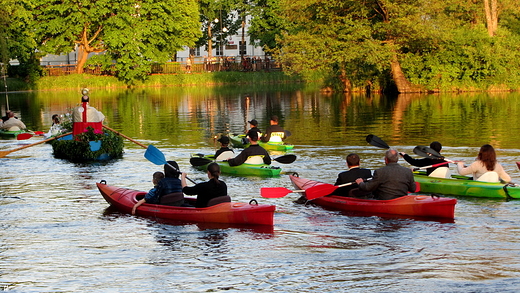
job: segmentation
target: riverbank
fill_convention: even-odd
[[[151,75],[148,80],[130,86],[112,76],[100,76],[84,74],[76,74],[60,76],[43,77],[34,83],[30,83],[14,78],[7,78],[7,91],[57,90],[64,90],[77,89],[86,87],[91,88],[117,88],[140,87],[157,87],[180,86],[208,86],[231,85],[265,84],[304,83],[303,79],[298,76],[289,76],[280,71],[273,72],[222,72],[183,74],[173,74]],[[3,79],[0,83],[4,88]]]

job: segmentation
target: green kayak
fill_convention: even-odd
[[[259,141],[259,145],[263,147],[264,149],[274,151],[286,151],[290,150],[294,148],[294,145],[285,144],[284,142],[267,142],[267,143]],[[246,137],[245,135],[238,135],[236,136],[230,136],[231,144],[232,142],[233,147],[238,148],[246,148],[250,145],[248,144],[244,144],[242,140],[242,139]]]
[[[11,131],[0,129],[0,137],[6,139],[10,139],[17,138],[18,135],[24,133],[28,133],[28,131],[27,130],[23,130]]]
[[[244,164],[237,166],[229,166],[228,161],[218,161],[222,174],[241,176],[248,176],[271,177],[276,177],[280,175],[281,169],[282,168],[264,164]],[[207,155],[195,154],[189,159],[192,166],[199,170],[206,171],[208,164],[214,162],[214,155]]]
[[[490,198],[520,198],[520,186],[513,184],[496,183],[475,181],[466,176],[452,175],[451,178],[444,178],[430,177],[425,174],[425,172],[414,172],[414,180],[420,184],[420,193],[437,193],[447,195],[453,195],[477,197]]]

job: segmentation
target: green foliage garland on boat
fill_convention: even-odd
[[[69,160],[73,162],[79,162],[120,158],[123,153],[123,146],[124,146],[122,138],[112,132],[106,132],[95,130],[91,127],[88,127],[86,132],[76,135],[73,140],[54,140],[52,144],[54,155],[55,157]],[[100,148],[92,152],[90,142],[97,141],[101,142]]]

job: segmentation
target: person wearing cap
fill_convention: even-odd
[[[247,136],[250,141],[250,147],[246,148],[238,155],[234,158],[228,159],[229,166],[238,166],[244,163],[251,157],[261,157],[264,164],[271,165],[271,159],[268,152],[258,144],[258,132],[253,130],[248,130]]]
[[[262,134],[262,133],[260,129],[258,127],[258,121],[255,119],[251,119],[253,120],[247,122],[250,124],[250,129],[248,130],[253,130],[258,132],[260,138]]]
[[[272,115],[270,121],[270,126],[267,128],[266,133],[261,136],[261,141],[264,142],[282,142],[286,137],[286,132],[282,127],[278,125],[278,116],[274,115]]]
[[[228,147],[230,142],[230,141],[229,137],[223,135],[216,141],[220,142],[221,146],[220,149],[217,150],[214,156],[216,158],[220,157],[218,156],[225,152],[229,152],[234,153],[234,151]]]
[[[428,168],[426,170],[426,174],[429,175],[436,169],[440,167],[449,167],[449,165],[446,160],[438,158],[432,158],[434,157],[428,158],[414,159],[407,154],[403,152],[399,152],[400,155],[410,164],[414,166],[421,167],[423,167],[441,163],[447,163],[445,164],[440,166]],[[441,143],[437,141],[434,141],[430,144],[430,148],[434,150],[439,153],[441,152],[442,147]]]

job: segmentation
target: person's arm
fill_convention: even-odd
[[[181,184],[182,188],[186,187],[187,185],[186,176],[187,178],[187,173],[183,172],[182,174],[181,172]]]
[[[501,164],[497,163],[495,169],[495,170],[498,174],[500,179],[505,182],[508,183],[511,181],[511,176],[506,173]]]
[[[263,134],[260,138],[261,141],[264,142],[268,142],[270,139],[271,134],[272,130],[271,132],[271,127],[269,127],[266,129],[266,133]]]
[[[263,160],[266,165],[270,165],[272,162],[271,158],[268,152],[266,150],[263,158]]]
[[[238,166],[244,163],[249,155],[248,154],[247,149],[244,149],[243,151],[234,158],[227,159],[230,166]]]
[[[464,167],[464,163],[462,161],[458,161],[460,162],[457,162],[457,170],[460,175],[469,175],[474,173],[472,168],[473,164],[467,167]]]
[[[374,171],[372,179],[370,180],[365,181],[363,178],[359,178],[355,180],[361,190],[368,191],[372,191],[376,189],[379,185],[379,179],[377,171],[378,170]]]
[[[141,205],[146,202],[145,199],[146,198],[144,198],[140,200],[133,206],[132,211],[132,213],[130,214],[135,215],[136,211],[137,208]]]
[[[431,165],[431,160],[425,159],[415,159],[403,152],[398,153],[403,157],[405,161],[414,166],[421,167],[427,166]]]

